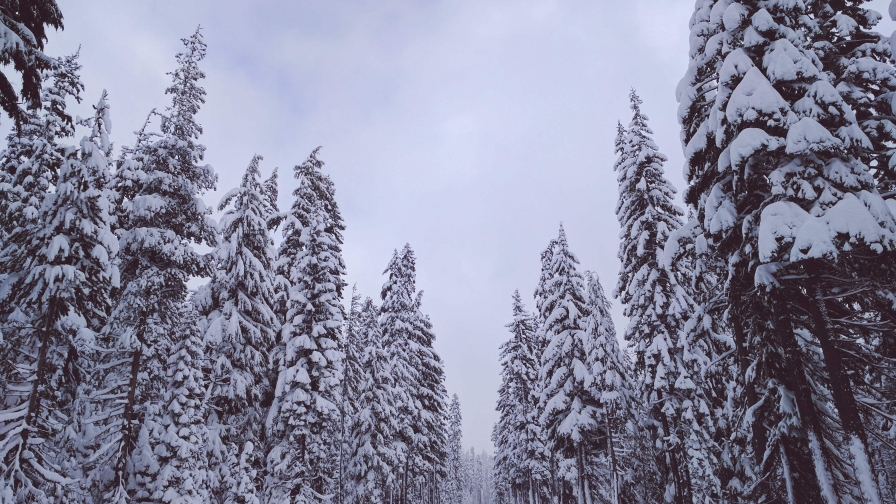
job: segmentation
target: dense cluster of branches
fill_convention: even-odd
[[[498,407],[502,418],[495,429],[497,485],[501,502],[690,502],[896,503],[896,241],[896,71],[889,38],[871,31],[881,17],[858,0],[698,0],[691,21],[690,66],[677,91],[685,157],[687,219],[672,203],[675,191],[663,176],[663,158],[653,141],[637,95],[631,94],[633,120],[617,136],[621,273],[614,295],[626,306],[628,354],[622,357],[602,339],[613,330],[588,330],[594,323],[612,327],[593,290],[585,288],[565,250],[564,234],[545,251],[534,316],[524,312],[520,296],[515,295],[511,338],[502,349],[503,380]],[[602,358],[591,357],[593,349],[604,349]]]
[[[206,48],[199,30],[184,41],[167,93],[172,103],[162,112],[152,112],[134,142],[113,159],[109,100],[104,90],[89,119],[74,121],[66,110],[83,92],[76,56],[54,60],[41,72],[42,106],[27,110],[0,157],[0,342],[0,502],[334,503],[444,503],[450,473],[457,479],[468,461],[449,471],[449,460],[460,460],[460,423],[450,425],[442,361],[433,349],[434,333],[415,285],[416,267],[413,251],[406,244],[389,262],[379,305],[354,295],[349,310],[344,309],[343,221],[317,148],[294,172],[297,184],[289,210],[278,211],[277,171],[262,181],[259,156],[253,157],[239,185],[224,196],[218,208],[224,214],[217,224],[200,197],[218,181],[213,169],[205,163],[196,115],[204,101],[201,64]],[[199,277],[209,281],[190,293],[186,282]],[[85,132],[78,145],[67,144],[80,128]],[[449,429],[458,455],[449,458]],[[210,247],[208,255],[196,252],[197,243]],[[275,247],[274,231],[282,232],[282,241]]]

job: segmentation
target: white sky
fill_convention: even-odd
[[[207,102],[199,116],[208,160],[219,175],[219,191],[204,198],[216,206],[222,192],[236,185],[254,153],[264,155],[263,173],[280,166],[281,209],[291,203],[292,171],[319,144],[347,225],[344,251],[350,284],[357,283],[362,294],[377,298],[391,252],[409,241],[417,255],[418,287],[425,291],[423,310],[432,317],[437,336],[436,349],[445,361],[448,394],[459,394],[464,420],[464,445],[492,451],[490,437],[499,382],[498,346],[507,338],[511,292],[519,287],[529,307],[539,272],[539,255],[563,221],[571,247],[585,268],[598,272],[609,294],[616,284],[618,235],[613,144],[616,120],[629,121],[627,93],[632,86],[640,93],[659,147],[670,159],[666,172],[680,190],[684,185],[674,89],[687,67],[688,23],[694,0],[439,0],[425,1],[369,0],[345,1],[305,0],[157,0],[150,2],[98,0],[57,0],[65,19],[65,31],[50,34],[47,53],[60,56],[81,48],[85,102],[76,112],[87,117],[105,87],[109,92],[116,145],[128,145],[150,109],[167,106],[166,89],[181,40],[201,24],[209,50],[205,63]],[[612,309],[619,334],[626,324],[618,304]],[[871,5],[886,13],[887,0],[874,0]],[[880,31],[892,31],[889,21]]]

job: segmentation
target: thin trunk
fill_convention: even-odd
[[[608,442],[611,464],[612,489],[613,495],[612,494],[613,504],[619,504],[619,495],[618,484],[619,480],[617,460],[615,450],[614,441],[611,426],[608,413],[605,417],[606,419],[606,425],[608,438]]]
[[[535,504],[535,500],[533,482],[531,474],[531,469],[527,469],[528,485],[528,490],[529,504]]]
[[[576,484],[577,504],[585,504],[584,467],[584,448],[581,442],[576,450],[576,459],[577,479]]]
[[[142,343],[138,343],[138,349],[134,350],[131,365],[130,376],[128,384],[127,401],[123,413],[122,431],[120,444],[120,455],[115,467],[115,474],[113,482],[113,486],[124,488],[124,483],[127,479],[126,468],[134,443],[134,437],[136,425],[135,411],[136,409],[136,392],[142,354]],[[139,337],[137,341],[143,341]]]
[[[815,336],[819,339],[825,365],[829,378],[832,397],[844,430],[847,435],[847,443],[851,443],[849,450],[853,457],[853,465],[857,473],[863,470],[863,466],[867,466],[872,473],[866,478],[860,478],[860,486],[867,502],[877,504],[881,501],[876,483],[877,479],[874,466],[871,460],[866,431],[862,422],[850,379],[844,368],[841,351],[836,345],[830,332],[831,323],[820,281],[811,278],[810,283],[815,299],[811,302]]]
[[[41,391],[44,387],[46,379],[46,365],[48,348],[49,344],[47,332],[43,330],[39,330],[40,338],[39,337],[40,344],[34,380],[32,384],[26,415],[23,420],[25,426],[20,433],[21,441],[17,452],[19,459],[18,464],[20,468],[30,464],[22,458],[26,452],[32,455],[28,449],[30,433],[36,430],[34,424],[41,402]]]
[[[409,453],[406,459],[402,479],[400,498],[400,504],[407,504],[407,485],[410,455],[412,455]]]

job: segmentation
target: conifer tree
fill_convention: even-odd
[[[462,420],[460,404],[458,396],[454,393],[449,407],[447,420],[448,430],[447,474],[444,489],[444,504],[462,504],[463,481],[462,476],[462,458],[463,453],[462,438]]]
[[[15,255],[17,244],[8,237],[16,228],[41,225],[37,221],[45,196],[57,182],[59,171],[70,154],[70,149],[58,140],[73,136],[75,125],[71,116],[67,111],[66,101],[69,97],[80,103],[80,94],[84,87],[80,80],[80,65],[76,54],[55,61],[53,68],[42,73],[44,83],[40,98],[44,104],[43,108],[32,110],[23,116],[19,127],[7,136],[7,145],[0,160],[0,211],[5,217],[0,223],[0,243],[4,255]]]
[[[632,91],[629,96],[633,116],[628,128],[619,127],[616,149],[619,157],[614,167],[619,183],[619,200],[616,211],[621,227],[619,256],[622,266],[614,295],[626,305],[624,312],[630,322],[624,338],[631,343],[635,356],[636,390],[640,392],[639,402],[650,406],[639,421],[656,450],[656,469],[665,486],[664,493],[672,502],[681,503],[702,498],[700,487],[714,479],[705,474],[690,475],[692,454],[706,451],[711,441],[705,439],[696,452],[690,452],[686,443],[708,432],[702,428],[692,432],[693,423],[703,419],[693,417],[692,406],[698,403],[695,380],[699,376],[702,346],[688,345],[681,335],[688,315],[693,312],[694,302],[664,263],[664,248],[671,235],[681,226],[682,211],[673,204],[675,189],[664,176],[663,167],[666,157],[659,152],[641,108],[641,99]]]
[[[441,360],[432,347],[435,338],[429,319],[420,312],[421,293],[416,292],[416,265],[413,251],[407,243],[401,251],[395,252],[385,272],[389,276],[381,291],[380,324],[393,371],[396,391],[396,408],[398,412],[397,453],[400,466],[399,502],[405,504],[414,498],[413,493],[434,491],[435,480],[444,473],[445,437],[444,426],[441,421],[444,417],[446,392],[443,384],[444,374]],[[413,492],[409,498],[409,488]]]
[[[209,436],[205,421],[205,381],[202,371],[206,349],[198,319],[199,315],[191,303],[184,303],[179,308],[176,342],[172,344],[170,356],[166,359],[166,386],[159,405],[148,408],[143,427],[145,433],[135,452],[146,458],[147,463],[136,463],[136,501],[192,504],[208,503],[211,498],[209,483],[209,461],[206,455]]]
[[[493,441],[496,447],[495,460],[495,473],[506,485],[511,493],[519,498],[523,496],[531,502],[535,499],[536,488],[533,479],[529,448],[531,442],[529,424],[534,409],[532,399],[539,368],[539,361],[534,349],[535,327],[534,317],[525,310],[520,294],[515,290],[512,305],[513,320],[507,327],[511,334],[511,338],[501,346],[502,385],[499,389],[498,409],[500,416],[493,435]]]
[[[206,93],[198,83],[205,76],[198,66],[207,51],[198,28],[193,35],[183,40],[185,49],[176,56],[178,68],[170,74],[173,82],[165,92],[173,98],[162,119],[160,134],[141,133],[136,146],[128,150],[113,179],[120,203],[118,218],[120,246],[121,289],[101,343],[107,350],[104,365],[109,371],[97,388],[96,400],[101,401],[104,421],[96,426],[96,443],[104,449],[94,457],[96,465],[92,479],[97,498],[109,502],[124,502],[130,494],[129,483],[132,473],[144,470],[131,457],[145,414],[158,409],[164,390],[166,362],[170,353],[171,336],[178,325],[179,306],[187,299],[186,280],[192,276],[205,276],[210,273],[208,260],[194,250],[190,242],[216,245],[216,227],[200,197],[203,192],[215,188],[216,177],[212,168],[202,163],[205,147],[198,142],[202,129],[195,119]]]
[[[362,364],[361,359],[366,344],[361,338],[359,320],[361,305],[361,296],[357,291],[357,286],[354,284],[347,316],[343,328],[345,353],[344,358],[343,375],[340,385],[340,427],[341,437],[339,459],[339,498],[342,502],[345,496],[351,489],[347,474],[349,470],[350,457],[352,449],[351,445],[350,434],[355,416],[357,412],[356,406],[365,374]]]
[[[591,392],[600,405],[600,414],[597,421],[606,439],[603,457],[609,478],[607,487],[600,494],[612,496],[612,502],[621,502],[621,486],[625,483],[623,461],[620,455],[625,449],[627,423],[633,416],[638,414],[631,379],[631,367],[626,356],[620,350],[616,335],[616,331],[610,313],[610,306],[596,273],[588,271],[584,274],[586,286],[588,315],[587,324],[589,363],[592,367],[593,381]],[[587,491],[589,498],[592,493],[589,487]]]
[[[542,418],[548,443],[555,452],[574,462],[574,467],[568,468],[575,486],[574,491],[579,504],[584,504],[586,499],[586,480],[585,476],[586,450],[598,433],[598,419],[600,415],[600,403],[593,393],[595,363],[591,362],[591,343],[587,330],[589,313],[586,298],[586,288],[582,274],[577,271],[578,260],[568,249],[565,232],[561,226],[551,259],[549,276],[540,308],[544,334],[549,343],[541,359],[540,380],[544,385],[541,392]]]
[[[869,143],[856,146],[860,158],[874,173],[881,193],[892,195],[896,188],[896,118],[890,98],[896,90],[896,68],[892,66],[893,54],[890,42],[887,37],[873,31],[882,16],[877,12],[862,5],[868,0],[832,1],[826,0],[812,3],[811,10],[815,18],[808,28],[807,35],[812,41],[812,48],[823,65],[823,69],[832,79],[832,83],[855,114],[856,123],[867,136]]]
[[[371,299],[367,298],[359,309],[357,325],[359,339],[363,342],[359,358],[361,374],[358,378],[359,385],[349,437],[348,477],[352,484],[353,502],[368,502],[375,504],[390,501],[399,469],[394,443],[398,422],[394,393],[394,382],[390,371],[391,365],[384,346],[384,341],[378,321],[378,309]]]
[[[239,471],[250,468],[240,463],[241,458],[252,457],[264,458],[262,454],[245,453],[247,444],[261,448],[262,426],[265,418],[264,403],[272,394],[272,385],[269,381],[269,365],[278,327],[278,320],[273,310],[274,296],[273,264],[275,257],[274,242],[268,231],[268,222],[274,211],[267,196],[268,191],[260,180],[259,164],[262,156],[254,156],[244,175],[241,184],[222,198],[219,210],[227,209],[220,223],[222,237],[215,252],[217,267],[209,284],[200,290],[197,302],[206,318],[205,341],[211,352],[212,384],[208,399],[210,417],[224,429],[221,438],[225,452],[220,454],[217,463],[222,464],[215,479],[220,492],[237,492],[235,487],[253,479]],[[241,498],[247,498],[244,487]]]
[[[110,292],[118,275],[112,260],[118,245],[110,229],[110,207],[106,191],[110,175],[108,157],[110,153],[108,107],[104,91],[92,119],[83,123],[92,131],[81,140],[79,151],[67,148],[53,192],[45,195],[32,225],[22,223],[13,230],[9,238],[18,247],[8,246],[2,255],[3,271],[15,272],[0,280],[0,302],[15,311],[3,342],[5,358],[16,366],[5,372],[2,381],[0,419],[0,501],[78,500],[81,493],[78,483],[82,478],[78,438],[80,412],[77,407],[85,375],[91,371],[90,353],[96,336],[110,311]]]
[[[707,235],[707,250],[730,271],[723,287],[728,305],[726,322],[731,326],[742,375],[740,417],[752,457],[744,465],[752,484],[743,490],[753,498],[779,498],[794,502],[838,501],[846,498],[880,502],[853,382],[844,370],[844,343],[854,340],[851,331],[830,317],[831,311],[847,310],[836,319],[857,322],[868,315],[857,313],[860,296],[841,283],[842,274],[865,268],[870,257],[888,255],[893,248],[893,217],[878,194],[862,152],[872,144],[857,123],[855,113],[842,98],[814,52],[812,34],[819,19],[810,6],[772,2],[744,2],[729,5],[712,28],[718,34],[712,50],[722,66],[704,65],[707,87],[717,82],[718,91],[704,109],[696,106],[699,91],[691,70],[679,89],[684,130],[690,189],[687,198]],[[890,271],[878,268],[875,277],[888,278]]]
[[[276,268],[289,284],[288,298],[276,357],[279,368],[274,399],[266,424],[272,447],[267,456],[268,472],[265,491],[271,500],[283,499],[290,495],[310,499],[315,495],[324,495],[331,490],[338,467],[331,467],[338,459],[338,451],[341,440],[338,427],[340,401],[338,397],[343,361],[342,328],[344,317],[341,299],[344,286],[345,267],[341,253],[343,223],[335,198],[333,183],[322,171],[323,163],[318,157],[319,148],[314,150],[304,163],[295,167],[295,177],[300,183],[294,194],[296,199],[286,217]]]

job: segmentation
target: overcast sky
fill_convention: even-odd
[[[264,155],[263,174],[280,167],[281,209],[290,206],[293,169],[317,146],[337,189],[337,198],[347,225],[344,250],[349,283],[356,283],[361,293],[378,299],[383,271],[394,249],[410,242],[417,255],[418,287],[425,291],[423,309],[432,319],[437,337],[435,347],[444,360],[449,394],[458,394],[462,407],[465,446],[490,451],[499,378],[498,347],[506,339],[512,291],[518,287],[531,310],[541,253],[562,222],[582,268],[598,272],[608,295],[616,285],[618,229],[614,211],[617,196],[613,148],[616,120],[630,121],[627,94],[632,86],[640,93],[658,144],[668,158],[667,175],[680,190],[684,185],[674,89],[687,67],[688,23],[694,0],[470,0],[370,1],[295,0],[57,0],[65,19],[65,31],[50,34],[47,53],[60,56],[81,48],[85,103],[75,112],[87,116],[105,88],[112,106],[113,139],[118,146],[130,144],[150,109],[167,106],[166,87],[183,39],[201,25],[209,53],[205,62],[207,101],[199,116],[208,160],[219,175],[218,192],[204,196],[207,204],[217,206],[221,193],[236,185],[254,153]],[[619,334],[625,327],[621,307],[614,303],[613,314]],[[886,0],[871,3],[885,13]]]

